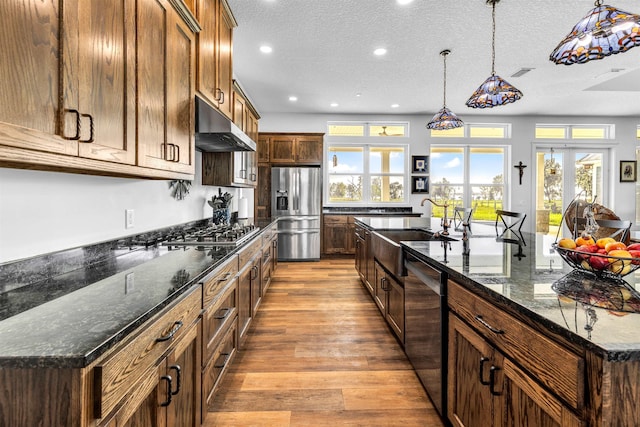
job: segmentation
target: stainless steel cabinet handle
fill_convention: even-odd
[[[482,315],[477,315],[476,314],[475,319],[492,332],[498,334],[504,334],[504,331],[496,328],[491,325],[483,319]]]

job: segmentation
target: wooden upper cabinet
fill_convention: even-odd
[[[270,154],[269,150],[270,144],[270,137],[259,135],[257,141],[257,154],[259,163],[265,163],[270,161]]]
[[[64,107],[65,111],[76,107],[81,113],[82,124],[78,155],[82,157],[134,165],[136,161],[135,108],[136,91],[135,78],[135,6],[132,2],[105,0],[77,1],[79,24],[76,38],[68,39],[66,58],[70,58],[76,65],[76,76],[68,76],[71,80],[67,86],[77,90],[77,95],[67,97],[68,102]]]
[[[75,114],[67,115],[74,116],[69,129],[65,129],[59,119],[63,119],[67,114],[60,108],[59,99],[62,89],[59,83],[64,70],[60,54],[63,31],[59,2],[31,1],[0,2],[0,35],[3,41],[3,59],[0,63],[0,85],[3,100],[0,104],[0,144],[63,154],[77,154],[78,142],[64,137],[76,137]]]
[[[247,133],[246,118],[247,120],[245,113],[247,109],[246,102],[245,98],[237,91],[233,90],[233,101],[234,105],[233,114],[233,122],[241,129]]]
[[[197,63],[197,85],[196,89],[203,99],[216,108],[230,119],[233,119],[234,103],[232,91],[232,33],[237,24],[230,10],[226,0],[196,0],[196,16],[202,28],[198,34]]]
[[[195,38],[193,30],[183,21],[167,0],[138,0],[138,28],[145,29],[138,32],[138,134],[139,164],[147,167],[193,174],[195,169],[194,122],[194,100]]]
[[[0,64],[0,85],[4,100],[0,105],[1,136],[0,144],[28,149],[128,164],[135,164],[135,16],[135,8],[131,2],[102,0],[90,1],[65,1],[63,10],[58,6],[62,3],[25,0],[18,2],[3,2],[0,6],[0,34],[5,41],[3,55],[5,59]]]
[[[274,134],[269,136],[270,163],[275,164],[283,163],[288,164],[322,165],[323,155],[323,134]]]

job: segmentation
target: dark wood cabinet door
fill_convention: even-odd
[[[217,74],[216,43],[218,38],[217,33],[217,22],[219,18],[217,4],[219,0],[197,0],[196,17],[202,28],[197,35],[197,78],[196,89],[199,95],[213,105],[217,106],[216,96],[217,78]]]
[[[353,238],[350,234],[350,229],[348,224],[329,224],[325,222],[323,229],[324,254],[344,254],[348,253],[348,248],[349,242],[353,241]]]
[[[509,426],[526,425],[552,427],[577,427],[585,425],[582,421],[563,404],[560,400],[544,389],[510,360],[505,358],[502,364],[501,373],[503,381],[496,392],[502,395],[501,402],[504,408],[495,412],[504,413],[505,419],[502,425]]]
[[[314,137],[302,137],[296,138],[295,144],[296,156],[296,162],[303,164],[314,164],[321,165],[323,157],[323,141],[322,137],[312,136]]]
[[[201,358],[200,341],[198,337],[198,327],[195,323],[177,345],[174,351],[167,356],[166,373],[172,377],[173,385],[171,404],[167,405],[167,426],[186,427],[199,427],[201,419],[200,403],[201,385]]]
[[[262,295],[261,282],[262,278],[261,271],[261,261],[262,259],[260,250],[253,259],[251,263],[251,272],[250,276],[251,284],[251,313],[252,319],[256,315],[261,301]]]
[[[238,283],[238,325],[239,341],[241,345],[246,335],[248,327],[252,319],[251,317],[252,313],[251,288],[251,276],[253,273],[250,263],[243,267],[239,274]]]
[[[386,312],[387,298],[387,294],[385,290],[386,273],[382,267],[376,262],[374,262],[374,274],[373,293],[373,297],[376,304],[382,313],[385,314]]]
[[[217,76],[217,86],[220,91],[222,98],[219,97],[218,106],[219,110],[227,117],[232,119],[234,105],[232,97],[232,35],[234,26],[230,11],[225,8],[223,2],[218,0],[219,15],[218,28],[218,40],[216,44],[218,61]]]
[[[152,168],[193,174],[195,170],[195,148],[193,144],[194,121],[193,74],[195,66],[195,50],[194,35],[167,0],[140,0],[138,4],[138,27],[145,31],[138,31],[138,161],[140,165]]]
[[[494,404],[489,385],[490,373],[490,367],[494,363],[494,349],[467,325],[455,315],[449,314],[449,340],[448,347],[449,351],[448,382],[448,418],[454,427],[474,427],[499,426],[500,424],[494,424]]]
[[[402,344],[404,345],[404,287],[394,279],[387,274],[387,282],[384,284],[388,294],[386,316],[387,321]]]
[[[2,59],[0,63],[0,90],[2,97],[0,104],[0,144],[4,145],[62,154],[77,155],[79,141],[68,139],[76,136],[78,115],[65,109],[78,110],[77,99],[77,83],[73,80],[75,75],[74,67],[65,68],[60,54],[64,45],[77,42],[77,12],[73,1],[65,2],[64,12],[60,1],[21,0],[0,2],[0,36],[3,40]],[[69,26],[68,33],[62,26]]]
[[[81,114],[82,131],[80,136],[79,155],[82,157],[134,165],[136,161],[136,119],[135,45],[135,3],[123,0],[93,0],[91,1],[78,1],[78,44],[69,42],[65,54],[66,60],[77,60],[77,67],[73,67],[77,76],[78,96],[78,109]]]
[[[286,136],[272,136],[270,139],[269,150],[270,148],[270,161],[273,163],[295,163],[296,159],[294,149],[294,137],[285,135]]]
[[[258,162],[261,163],[270,162],[270,155],[269,151],[270,143],[270,138],[261,136],[259,136],[257,140],[257,148]]]

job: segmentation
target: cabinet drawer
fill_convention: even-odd
[[[202,364],[205,365],[209,361],[225,330],[227,330],[229,325],[237,315],[238,311],[238,303],[237,280],[235,277],[221,293],[218,299],[208,308],[203,313],[203,347]]]
[[[238,274],[238,258],[234,255],[230,260],[203,279],[203,299],[202,306],[206,309],[209,304],[218,296],[222,288],[223,288]]]
[[[129,391],[134,385],[143,380],[142,375],[154,365],[161,356],[169,349],[171,345],[182,337],[197,319],[201,310],[201,288],[197,285],[191,292],[162,313],[150,320],[136,332],[121,346],[114,351],[101,363],[94,368],[95,395],[94,406],[95,418],[101,418],[108,414]]]
[[[256,238],[244,248],[239,252],[239,268],[242,269],[253,257],[256,253],[260,251],[262,245],[262,241],[260,238]]]
[[[584,402],[584,359],[547,337],[454,282],[448,280],[448,301],[450,308],[482,334],[504,353],[529,372],[533,377],[553,391],[576,409],[582,409]]]
[[[237,340],[238,336],[237,331],[238,322],[236,318],[220,343],[216,348],[213,357],[203,371],[202,376],[202,402],[203,408],[209,407],[213,401],[214,394],[218,384],[223,374],[232,361],[237,351]]]
[[[347,224],[348,222],[348,216],[344,215],[324,215],[323,219],[325,224]]]

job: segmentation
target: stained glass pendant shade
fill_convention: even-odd
[[[442,50],[440,53],[444,60],[443,101],[443,108],[436,113],[430,122],[425,126],[429,129],[440,130],[446,130],[464,126],[464,122],[446,107],[446,58],[450,51],[451,50]]]
[[[492,36],[492,73],[472,95],[465,104],[472,108],[490,108],[515,102],[523,96],[522,92],[497,75],[495,71],[495,29],[496,25],[495,14],[495,5],[501,0],[487,0],[486,2],[492,6],[492,21],[493,25]]]
[[[640,44],[640,16],[623,11],[609,5],[605,5],[599,0],[595,2],[595,7],[581,20],[577,23],[569,34],[564,38],[550,55],[550,60],[555,63],[569,65],[576,63],[583,63],[626,51]]]

